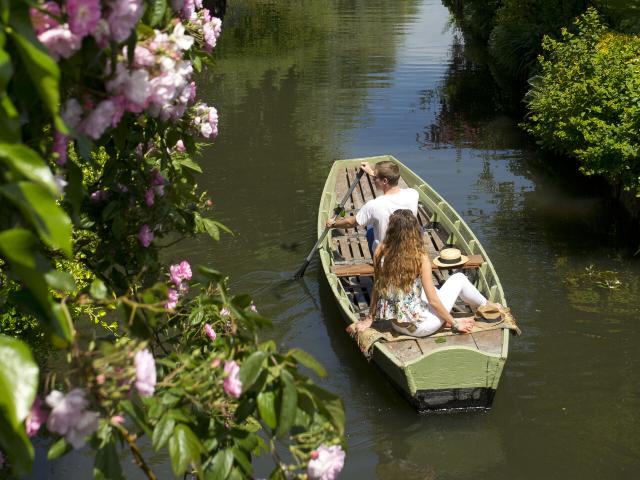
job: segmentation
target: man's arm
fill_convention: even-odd
[[[357,226],[356,216],[348,216],[348,217],[332,219],[328,219],[325,224],[327,228],[353,228]]]
[[[371,176],[373,176],[375,175],[375,171],[374,170],[370,165],[369,163],[365,161],[366,162],[361,162],[360,167],[364,172]]]

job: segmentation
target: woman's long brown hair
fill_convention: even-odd
[[[374,284],[377,292],[383,296],[392,295],[401,291],[406,293],[410,291],[415,280],[420,274],[424,249],[421,230],[416,218],[410,210],[401,209],[396,211],[390,216],[388,228],[383,242],[379,247],[374,264],[375,279]]]

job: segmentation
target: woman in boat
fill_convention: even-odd
[[[487,300],[468,279],[463,273],[457,273],[449,277],[439,290],[433,284],[431,261],[425,251],[421,229],[417,220],[410,210],[398,210],[389,217],[389,225],[383,242],[374,255],[374,287],[372,293],[369,316],[352,326],[352,330],[360,331],[371,326],[373,314],[379,320],[390,320],[394,329],[402,334],[420,337],[431,335],[445,325],[449,326],[458,331],[467,333],[471,331],[475,322],[473,317],[454,319],[450,312],[458,296],[475,310],[479,306],[487,304]]]

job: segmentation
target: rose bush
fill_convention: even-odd
[[[191,472],[201,478],[240,478],[253,476],[252,457],[269,453],[274,459],[273,479],[307,475],[307,468],[332,479],[343,466],[344,411],[340,398],[318,387],[297,369],[301,364],[322,376],[325,370],[309,355],[298,349],[280,353],[272,341],[260,342],[256,333],[270,322],[259,314],[249,295],[232,295],[222,274],[204,265],[193,269],[186,259],[168,267],[159,260],[160,250],[188,235],[205,233],[217,240],[225,227],[208,216],[211,204],[204,192],[197,191],[195,175],[202,171],[194,159],[200,148],[197,138],[211,140],[218,134],[218,111],[198,100],[193,74],[212,62],[210,55],[221,33],[221,23],[197,0],[65,0],[40,2],[20,0],[0,3],[0,266],[2,325],[37,320],[43,336],[55,347],[66,351],[64,368],[41,373],[27,344],[14,337],[0,334],[0,446],[6,467],[18,476],[29,472],[35,455],[30,435],[50,436],[49,460],[88,444],[95,452],[95,478],[124,478],[119,461],[123,444],[148,478],[156,478],[137,443],[146,436],[154,449],[167,451],[176,476]],[[319,466],[307,462],[328,448],[333,454]]]

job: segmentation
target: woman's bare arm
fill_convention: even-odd
[[[454,326],[455,321],[452,315],[444,307],[438,296],[433,283],[432,276],[431,260],[429,258],[425,253],[422,258],[421,271],[421,282],[429,303],[433,309],[435,314],[449,326]]]

